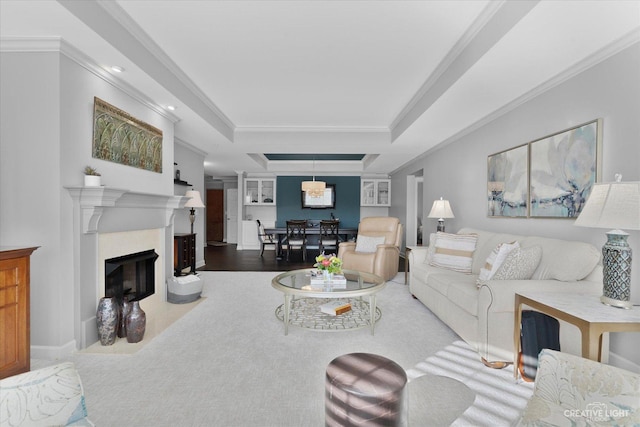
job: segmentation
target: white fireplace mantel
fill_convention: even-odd
[[[100,219],[104,213],[106,208],[160,209],[166,211],[164,227],[170,226],[175,209],[182,208],[189,198],[184,196],[167,195],[135,192],[129,190],[105,187],[88,187],[65,187],[69,192],[74,202],[79,204],[81,211],[81,228],[84,233],[97,233]]]

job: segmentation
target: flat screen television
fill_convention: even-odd
[[[336,197],[335,184],[327,184],[324,193],[323,197],[311,197],[307,195],[305,191],[301,191],[302,208],[319,209],[335,209],[335,199]]]

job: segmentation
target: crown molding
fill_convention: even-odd
[[[343,126],[238,126],[235,130],[236,133],[389,133],[390,129],[387,127],[344,126]]]
[[[235,125],[217,106],[188,76],[162,49],[133,19],[125,10],[114,1],[105,1],[97,0],[93,3],[102,9],[104,13],[108,14],[154,58],[164,66],[175,79],[194,96],[200,100],[210,111],[227,129],[218,129],[222,134],[233,133]],[[63,3],[69,3],[69,1],[63,1]],[[135,62],[136,58],[131,58]],[[179,94],[174,94],[180,98]],[[186,101],[185,104],[190,105]]]
[[[501,7],[504,1],[489,2],[489,3],[462,36],[455,44],[422,85],[396,117],[389,126],[392,130],[396,128],[403,119],[411,113],[421,99],[425,97],[441,77],[464,51],[482,29],[489,23],[492,18]]]
[[[0,40],[0,52],[19,53],[49,53],[53,52],[62,54],[90,72],[128,95],[146,107],[174,123],[175,124],[181,120],[178,116],[168,111],[131,85],[113,76],[86,54],[69,43],[60,37],[2,37]]]
[[[456,133],[447,138],[423,153],[419,156],[393,170],[390,174],[394,174],[413,162],[424,159],[439,149],[454,142],[492,122],[557,86],[575,77],[581,73],[595,66],[616,54],[640,42],[640,28],[636,28],[625,35],[604,47],[553,77],[496,110]]]
[[[203,157],[206,157],[209,153],[182,139],[174,136],[174,143],[175,143],[186,148],[191,151]]]

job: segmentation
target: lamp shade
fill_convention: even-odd
[[[306,192],[309,196],[314,197],[319,197],[323,196],[326,188],[326,183],[322,181],[315,181],[315,179],[311,181],[302,181],[301,186],[302,191]]]
[[[640,230],[640,182],[617,182],[595,184],[587,201],[580,214],[573,225],[586,227],[615,229]]]
[[[455,218],[448,200],[444,200],[443,200],[442,196],[439,200],[434,200],[431,210],[428,215],[428,218],[437,218],[441,219],[448,218]]]
[[[194,190],[190,190],[186,192],[185,196],[191,198],[186,202],[185,207],[196,208],[201,208],[205,207],[201,198],[199,191]]]

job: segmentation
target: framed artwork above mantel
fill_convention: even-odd
[[[94,96],[94,114],[92,152],[92,157],[155,172],[162,173],[162,146],[163,134],[161,130],[132,116],[128,113]]]

